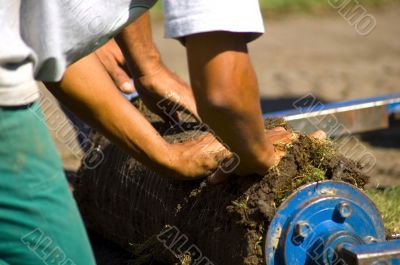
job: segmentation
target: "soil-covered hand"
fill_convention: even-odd
[[[173,73],[161,63],[156,70],[155,68],[152,73],[141,77],[134,80],[137,90],[141,98],[147,107],[166,121],[178,122],[179,120],[178,111],[184,111],[193,114],[196,119],[199,120],[195,101],[191,87]]]
[[[266,138],[268,143],[272,143],[274,147],[274,152],[270,155],[270,159],[267,164],[268,168],[278,165],[278,164],[282,158],[286,153],[286,146],[292,142],[297,136],[298,135],[290,131],[288,131],[282,127],[277,127],[270,130],[266,130],[265,135]]]
[[[277,127],[273,129],[266,131],[266,137],[269,142],[273,144],[274,148],[274,152],[271,157],[272,157],[269,167],[277,166],[282,158],[285,156],[288,144],[289,144],[294,140],[298,138],[298,133],[291,132],[286,130],[282,127]],[[320,130],[313,132],[308,135],[317,139],[321,139],[321,140],[326,138],[326,133]]]
[[[273,167],[279,164],[280,160],[285,156],[286,152],[287,145],[289,144],[298,137],[298,134],[293,132],[289,131],[282,127],[277,127],[270,130],[266,130],[265,135],[268,143],[273,145],[273,151],[268,154],[268,158],[265,159],[264,168],[262,166],[258,169],[250,169],[246,167],[246,165],[241,164],[232,172],[227,173],[221,170],[215,171],[212,175],[208,177],[208,182],[212,184],[217,184],[226,181],[230,175],[234,174],[240,176],[244,176],[252,174],[257,174],[261,175],[266,172],[269,168]],[[326,134],[322,131],[317,131],[310,134],[309,136],[319,139],[326,139]]]
[[[169,169],[176,173],[171,175],[173,178],[181,180],[194,180],[208,176],[214,172],[218,167],[221,161],[231,153],[220,143],[216,139],[213,135],[209,134],[183,143],[171,144],[171,165]]]
[[[115,85],[124,93],[132,93],[136,90],[132,83],[130,74],[124,57],[121,50],[113,38],[103,46],[101,48],[97,49],[95,53],[98,58],[110,76],[113,80]]]

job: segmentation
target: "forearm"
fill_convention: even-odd
[[[149,12],[145,12],[142,16],[122,30],[121,33],[116,36],[116,40],[122,51],[127,61],[128,66],[135,78],[138,78],[152,73],[158,69],[161,63],[160,55],[153,42]]]
[[[134,22],[126,27],[116,38],[117,42],[125,57],[128,67],[133,75],[135,87],[146,106],[155,113],[159,115],[166,121],[178,120],[179,119],[175,107],[179,107],[180,110],[184,109],[190,111],[197,119],[198,116],[192,90],[187,84],[167,68],[162,62],[158,51],[153,41],[152,36],[150,20],[150,16],[147,12]],[[160,106],[160,102],[165,107],[164,112]],[[175,108],[174,111],[171,107]]]
[[[141,162],[151,167],[160,169],[167,168],[169,162],[165,160],[170,147],[154,129],[151,125],[140,113],[137,109],[133,106],[120,94],[96,56],[89,55],[69,67],[60,83],[47,83],[46,85],[51,91],[62,103],[76,114],[87,123],[101,132],[118,145],[127,150]]]
[[[186,39],[192,85],[195,94],[199,112],[202,118],[240,158],[245,167],[257,169],[264,170],[273,163],[268,157],[273,153],[273,144],[266,142],[261,111],[257,81],[247,51],[246,44],[241,36],[222,33],[208,33],[207,36],[200,34]],[[204,50],[204,43],[209,43]]]

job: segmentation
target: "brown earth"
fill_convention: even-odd
[[[278,166],[267,172],[265,176],[233,177],[226,183],[215,185],[209,185],[205,182],[183,182],[170,179],[166,176],[161,176],[141,164],[100,135],[95,134],[91,139],[104,154],[105,160],[95,169],[83,167],[80,171],[75,188],[76,198],[85,222],[90,229],[115,242],[136,255],[133,264],[147,264],[152,261],[161,261],[167,264],[174,264],[185,259],[192,259],[193,264],[210,264],[253,265],[263,264],[263,256],[262,245],[264,234],[280,203],[296,189],[305,184],[326,179],[341,180],[362,188],[366,183],[368,178],[361,170],[359,165],[337,153],[332,142],[317,139],[302,135],[290,145],[285,146],[287,153]],[[161,123],[154,115],[146,115],[164,137],[171,142],[181,142],[200,135],[197,126],[178,126],[172,129],[168,124]],[[266,128],[272,128],[279,124],[275,121],[266,121]],[[182,132],[180,128],[193,128]],[[175,253],[179,258],[174,257],[171,252]],[[141,106],[142,111],[147,111]]]

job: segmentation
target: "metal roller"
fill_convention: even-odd
[[[316,265],[337,265],[341,264],[356,265],[395,265],[400,264],[400,240],[385,241],[385,233],[382,219],[373,202],[359,189],[343,182],[325,181],[307,185],[294,192],[279,208],[267,231],[265,246],[265,260],[267,265],[295,265],[299,264]]]

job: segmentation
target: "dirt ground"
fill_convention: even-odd
[[[392,6],[379,10],[368,10],[376,18],[377,26],[369,36],[361,36],[341,16],[334,14],[323,16],[292,15],[278,19],[265,19],[267,34],[250,44],[250,50],[258,77],[264,112],[292,108],[291,103],[300,97],[311,93],[324,102],[328,102],[383,95],[400,91],[400,26],[400,6]],[[375,157],[377,162],[369,173],[372,177],[372,186],[400,185],[400,129],[393,129],[359,136],[362,143]],[[78,169],[81,155],[73,136],[73,131],[56,104],[52,104],[46,111],[52,134],[59,149],[66,169],[73,171]],[[181,77],[188,79],[184,49],[177,41],[163,39],[163,25],[158,18],[153,24],[154,37],[166,64]],[[43,95],[50,97],[44,90]]]

